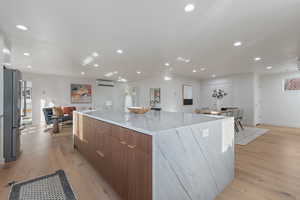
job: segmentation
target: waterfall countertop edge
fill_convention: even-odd
[[[155,135],[167,130],[190,126],[202,123],[206,123],[214,121],[221,120],[225,119],[230,117],[209,115],[205,115],[193,113],[176,112],[156,111],[150,111],[144,114],[138,114],[130,113],[122,111],[102,111],[92,110],[90,111],[75,111],[75,112],[91,118],[106,122],[115,125],[130,129],[139,132],[149,135]]]

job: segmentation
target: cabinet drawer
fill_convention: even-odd
[[[135,131],[121,127],[112,125],[111,134],[114,138],[118,139],[121,143],[126,144],[128,148],[134,149],[138,149],[148,154],[152,153],[151,152],[152,138],[153,137],[145,134],[139,133]]]
[[[96,119],[94,127],[95,126],[96,128],[96,133],[106,134],[110,136],[111,136],[112,128],[112,126],[110,124],[97,120]]]
[[[152,136],[150,136],[145,134],[139,133],[135,131],[127,129],[125,130],[126,136],[126,141],[129,148],[134,149],[136,148],[137,149],[148,154],[151,154]]]
[[[112,131],[111,133],[112,137],[113,137],[121,141],[125,141],[125,143],[127,139],[126,130],[126,129],[122,127],[114,125],[112,125]]]

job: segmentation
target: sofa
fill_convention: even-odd
[[[55,107],[43,108],[43,111],[45,119],[46,124],[49,125],[53,124],[53,116],[54,116],[60,117],[58,119],[59,123],[67,122],[68,121],[72,121],[73,119],[73,111],[77,110],[76,109],[75,107],[68,106],[62,107],[61,106],[61,110],[64,112],[57,116],[57,115],[54,109],[59,107]]]

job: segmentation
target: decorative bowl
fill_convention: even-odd
[[[132,113],[139,114],[143,114],[149,111],[151,109],[144,107],[128,107],[127,109]]]

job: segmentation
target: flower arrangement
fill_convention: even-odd
[[[215,89],[213,92],[212,97],[214,98],[221,99],[227,95],[227,93],[223,90],[219,89]]]

